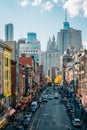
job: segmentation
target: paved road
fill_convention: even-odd
[[[64,105],[60,104],[60,99],[61,98],[57,99],[48,100],[48,102],[41,105],[40,109],[38,110],[37,111],[34,118],[31,123],[29,129],[30,130],[68,130],[68,128],[72,128],[71,122],[66,112],[66,109]]]
[[[67,128],[73,128],[72,125],[71,121],[66,111],[66,109],[64,105],[59,103],[61,102],[60,101],[61,97],[60,95],[58,99],[54,99],[54,97],[51,101],[50,98],[47,103],[42,103],[40,107],[40,109],[39,107],[35,113],[34,113],[30,123],[29,124],[28,128],[25,129],[28,130],[71,130]],[[21,119],[23,115],[24,114],[20,113],[16,115],[17,117],[17,118]],[[8,130],[14,130],[13,126],[10,126]],[[74,128],[74,130],[78,130],[76,129]],[[80,130],[82,129],[77,129]]]

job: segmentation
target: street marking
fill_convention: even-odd
[[[41,115],[45,116],[48,116],[50,114],[47,113],[45,113]]]
[[[36,119],[38,115],[39,111],[40,110],[38,110],[34,119],[30,128],[30,130],[32,130],[33,127]]]
[[[33,130],[33,129],[35,122],[36,121],[37,121],[36,130],[37,130],[38,127],[41,119],[42,114],[41,113],[38,121],[36,120],[38,115],[39,115],[40,111],[40,109],[42,109],[43,106],[39,107],[41,108],[37,110],[37,112],[31,125],[29,130]]]
[[[37,130],[41,120],[41,118],[40,116],[36,129]]]

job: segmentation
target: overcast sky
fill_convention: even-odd
[[[64,16],[64,9],[67,9],[67,19],[70,24],[71,27],[75,29],[83,31],[82,32],[82,40],[85,46],[87,43],[87,0],[47,0],[0,0],[0,39],[4,39],[3,40],[5,39],[4,33],[5,35],[5,24],[9,23],[13,23],[14,27],[14,38],[16,41],[21,37],[27,37],[27,32],[36,32],[38,40],[41,42],[41,46],[42,50],[45,50],[49,37],[51,37],[51,39],[54,33],[56,39],[57,37],[57,32],[58,32],[63,28]]]

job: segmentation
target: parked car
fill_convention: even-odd
[[[47,102],[48,100],[48,99],[47,95],[44,95],[43,98],[43,102]]]
[[[38,107],[37,101],[33,101],[31,104],[31,111],[34,112],[35,112]]]
[[[68,107],[66,111],[69,113],[72,109],[72,107]]]
[[[66,106],[66,108],[72,107],[71,103],[67,103]]]
[[[68,102],[67,97],[63,97],[60,101],[60,103],[62,103],[67,104]]]
[[[17,125],[16,130],[24,130],[24,128],[21,124],[20,126],[18,126]]]
[[[48,99],[52,100],[53,98],[53,97],[50,93],[48,96]]]
[[[29,117],[28,117],[25,118],[29,123],[31,118]]]
[[[72,123],[74,127],[81,127],[81,125],[82,127],[81,122],[79,118],[74,118],[74,120],[72,120]]]
[[[28,127],[29,121],[26,119],[24,119],[23,124],[24,127]]]
[[[29,117],[31,118],[32,116],[32,112],[24,112],[24,117],[28,116]]]
[[[41,96],[38,100],[38,103],[42,103],[42,98]]]
[[[76,115],[75,111],[71,109],[69,113],[70,115],[74,114],[72,115]]]

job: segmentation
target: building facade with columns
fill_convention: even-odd
[[[44,75],[48,75],[48,70],[53,67],[56,67],[58,69],[60,65],[59,54],[59,50],[57,49],[54,35],[53,34],[52,41],[50,37],[49,40],[50,41],[48,41],[46,50],[42,55],[42,61],[43,69],[43,73]]]

